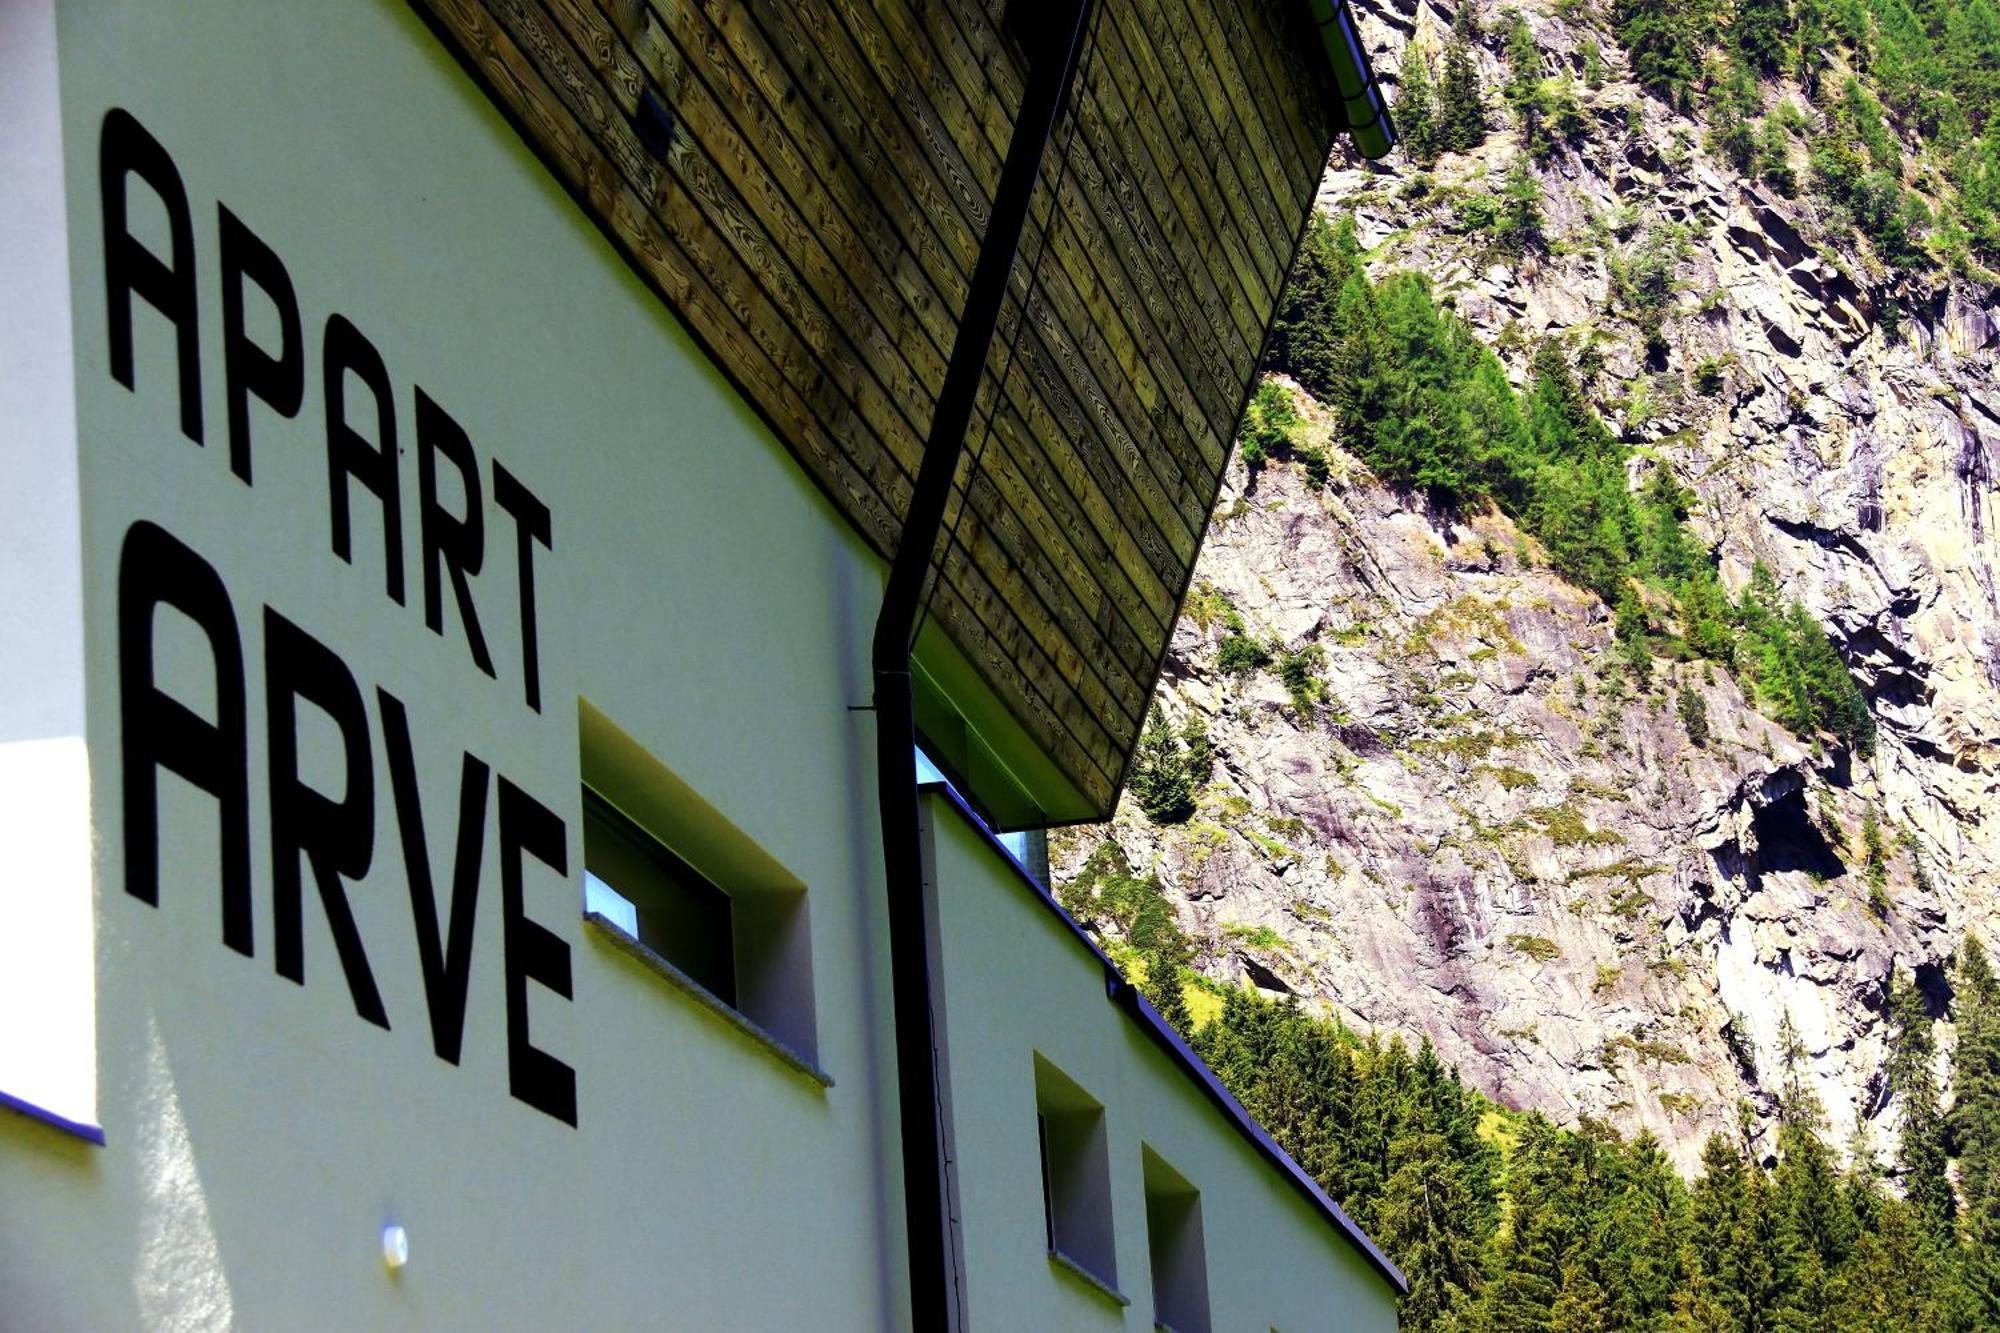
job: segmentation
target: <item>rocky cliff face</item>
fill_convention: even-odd
[[[1967,929],[1994,940],[2000,912],[2000,597],[1994,586],[1993,456],[2000,447],[2000,341],[1989,288],[1887,269],[1818,206],[1740,176],[1705,148],[1704,128],[1625,82],[1615,44],[1571,6],[1521,9],[1550,67],[1583,75],[1588,41],[1602,48],[1603,86],[1579,87],[1583,136],[1537,165],[1542,240],[1509,258],[1466,221],[1465,201],[1498,192],[1522,145],[1511,127],[1427,170],[1334,162],[1321,203],[1354,216],[1371,272],[1422,271],[1522,378],[1537,339],[1560,337],[1585,367],[1586,391],[1607,421],[1696,490],[1694,525],[1736,590],[1759,560],[1825,624],[1869,697],[1880,735],[1872,758],[1796,738],[1761,715],[1722,668],[1656,660],[1642,688],[1615,661],[1610,613],[1597,598],[1562,581],[1504,517],[1441,513],[1375,482],[1303,394],[1300,408],[1333,464],[1324,487],[1281,458],[1252,478],[1237,462],[1209,535],[1159,692],[1167,716],[1205,718],[1218,756],[1193,820],[1157,827],[1128,802],[1111,826],[1057,839],[1058,876],[1109,835],[1168,888],[1209,978],[1296,994],[1357,1024],[1429,1037],[1500,1102],[1653,1131],[1685,1165],[1746,1100],[1769,1127],[1790,1028],[1836,1144],[1865,1124],[1877,1149],[1893,1146],[1895,1113],[1882,1082],[1890,972],[1914,973],[1941,1015],[1948,997],[1941,967]],[[1298,698],[1272,670],[1227,671],[1217,654],[1234,615],[1250,637],[1317,649],[1318,699]],[[1452,11],[1392,0],[1360,7],[1377,70],[1395,71],[1410,39],[1442,46]],[[1636,312],[1620,293],[1648,262],[1670,277],[1664,299]],[[1489,42],[1474,49],[1489,90],[1507,77]]]

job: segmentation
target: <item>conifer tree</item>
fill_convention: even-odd
[[[1831,1284],[1855,1242],[1855,1222],[1829,1153],[1812,1124],[1791,1124],[1780,1129],[1781,1157],[1774,1179],[1776,1260],[1784,1287],[1782,1327],[1817,1329],[1827,1327],[1833,1298]]]
[[[1208,782],[1211,776],[1215,754],[1215,749],[1206,720],[1200,713],[1191,711],[1184,720],[1179,732],[1186,754],[1186,770],[1196,787]]]
[[[1806,1061],[1809,1053],[1788,1010],[1781,1018],[1778,1034],[1778,1044],[1782,1081],[1779,1093],[1779,1118],[1781,1126],[1816,1130],[1823,1120],[1824,1112],[1816,1094],[1807,1083]]]
[[[1816,99],[1819,94],[1821,81],[1834,51],[1828,16],[1829,0],[1798,0],[1794,13],[1795,32],[1796,70],[1802,87],[1808,97]]]
[[[1186,748],[1156,704],[1133,758],[1131,784],[1133,797],[1149,820],[1156,824],[1184,823],[1195,812],[1194,778],[1190,771]]]
[[[1787,67],[1792,47],[1793,18],[1788,0],[1737,0],[1730,33],[1738,50],[1758,70],[1766,74],[1775,74]]]
[[[1754,158],[1754,167],[1759,177],[1788,198],[1797,193],[1797,179],[1790,160],[1790,139],[1777,117],[1766,117],[1759,132]]]
[[[1351,218],[1343,218],[1339,228],[1316,211],[1309,224],[1272,326],[1267,368],[1289,374],[1321,401],[1333,401],[1337,388],[1337,351],[1343,332],[1339,309],[1343,293],[1355,273]]]
[[[1673,1313],[1677,1293],[1694,1279],[1694,1259],[1685,1241],[1690,1226],[1686,1191],[1663,1150],[1650,1134],[1643,1134],[1614,1163],[1594,1239],[1595,1265],[1603,1290],[1608,1325],[1637,1328],[1654,1327]]]
[[[1433,1125],[1421,1122],[1400,1133],[1389,1146],[1389,1173],[1378,1214],[1378,1240],[1397,1255],[1411,1289],[1398,1310],[1408,1326],[1417,1329],[1434,1329],[1468,1307],[1480,1290],[1483,1231],[1477,1224],[1480,1211],[1446,1139]]]
[[[1973,129],[1987,123],[2000,108],[2000,7],[1991,0],[1962,0],[1942,7],[1942,39],[1938,45],[1947,83],[1954,100],[1963,108]]]
[[[1629,54],[1633,76],[1644,87],[1682,111],[1687,109],[1701,76],[1700,54],[1706,37],[1704,21],[1695,0],[1615,0],[1611,16],[1620,40]]]
[[[1795,1276],[1786,1265],[1771,1179],[1765,1170],[1754,1166],[1745,1173],[1742,1208],[1737,1223],[1726,1239],[1719,1236],[1709,1238],[1712,1245],[1729,1245],[1736,1251],[1737,1305],[1734,1315],[1739,1326],[1754,1329],[1777,1329],[1785,1326]]]
[[[1399,93],[1393,112],[1404,155],[1417,166],[1428,167],[1436,161],[1439,152],[1437,116],[1428,59],[1421,43],[1413,40],[1406,46],[1399,74]]]
[[[1437,88],[1436,143],[1441,152],[1469,152],[1483,143],[1490,127],[1480,80],[1467,39],[1456,32],[1446,47]]]
[[[1828,1284],[1827,1327],[1839,1329],[1937,1329],[1974,1327],[1952,1314],[1950,1296],[1939,1289],[1950,1286],[1938,1269],[1935,1249],[1927,1245],[1909,1205],[1870,1188],[1865,1196],[1872,1212],[1866,1225],[1859,1229],[1848,1260]]]
[[[1354,1099],[1355,1122],[1352,1130],[1343,1137],[1342,1161],[1346,1183],[1362,1204],[1364,1215],[1374,1217],[1390,1176],[1389,1146],[1404,1115],[1403,1092],[1409,1061],[1407,1047],[1399,1035],[1384,1043],[1372,1032],[1361,1049]]]
[[[1561,1281],[1545,1327],[1552,1333],[1599,1333],[1609,1326],[1604,1294],[1584,1262],[1574,1259],[1563,1266]]]
[[[1584,64],[1583,74],[1585,86],[1593,90],[1600,89],[1604,83],[1605,72],[1601,47],[1595,39],[1587,37],[1580,43]]]
[[[1852,1169],[1843,1174],[1820,1137],[1818,1110],[1804,1091],[1803,1045],[1788,1023],[1780,1041],[1785,1085],[1776,1169],[1747,1160],[1737,1141],[1711,1138],[1692,1188],[1682,1185],[1658,1145],[1643,1136],[1630,1144],[1587,1118],[1577,1130],[1559,1128],[1537,1113],[1512,1118],[1503,1197],[1478,1162],[1496,1155],[1477,1130],[1481,1104],[1425,1043],[1414,1052],[1399,1039],[1356,1035],[1305,1013],[1295,1001],[1268,1002],[1238,991],[1193,1039],[1198,1051],[1287,1150],[1387,1249],[1413,1283],[1401,1320],[1412,1333],[1615,1329],[1779,1333],[1831,1330],[1965,1330],[1993,1327],[1990,1278],[1975,1242],[1931,1235],[1912,1205],[1882,1190],[1864,1134],[1857,1136]],[[1975,944],[1960,963],[1960,994],[1994,1000],[1994,980]]]
[[[1192,1024],[1181,982],[1181,951],[1162,944],[1148,951],[1144,958],[1146,975],[1143,990],[1148,1000],[1168,1024],[1184,1036],[1192,1033]]]
[[[1758,148],[1758,133],[1755,118],[1761,108],[1761,97],[1754,68],[1741,58],[1730,62],[1727,73],[1715,83],[1710,109],[1711,139],[1714,146],[1739,173],[1749,173],[1754,166]]]
[[[1906,974],[1890,982],[1890,1011],[1893,1029],[1886,1073],[1891,1095],[1901,1115],[1900,1159],[1904,1191],[1919,1219],[1938,1238],[1950,1237],[1956,1202],[1947,1171],[1947,1149],[1934,1070],[1935,1045],[1931,1033],[1931,1017],[1913,978]]]
[[[1541,94],[1542,56],[1527,21],[1519,11],[1510,9],[1503,13],[1504,50],[1510,76],[1503,94],[1518,123],[1530,155],[1539,160],[1548,149]]]
[[[1736,656],[1754,684],[1759,698],[1770,704],[1773,717],[1804,737],[1825,729],[1858,754],[1872,753],[1875,728],[1867,703],[1825,632],[1799,602],[1783,606],[1770,571],[1760,561],[1755,564],[1738,613],[1744,635]]]
[[[1457,1164],[1474,1223],[1481,1235],[1489,1234],[1499,1218],[1499,1153],[1479,1134],[1480,1108],[1455,1069],[1448,1069],[1438,1058],[1427,1036],[1422,1042],[1412,1068],[1423,1121],[1434,1129],[1451,1159]]]
[[[1495,233],[1497,246],[1503,253],[1518,257],[1531,247],[1539,246],[1543,239],[1542,193],[1540,183],[1530,168],[1526,157],[1517,157],[1510,165],[1503,183],[1501,212]]]
[[[1561,1151],[1555,1127],[1536,1112],[1526,1119],[1511,1153],[1509,1217],[1494,1247],[1494,1276],[1486,1286],[1478,1312],[1477,1326],[1498,1333],[1537,1333],[1548,1328],[1549,1315],[1563,1287],[1563,1219],[1558,1212],[1563,1173],[1557,1159]]]
[[[1949,1124],[1951,1141],[1960,1160],[1962,1184],[1970,1213],[2000,1205],[2000,986],[1978,937],[1968,935],[1961,948],[1956,977],[1958,1043],[1953,1054],[1954,1103]]]
[[[1948,1118],[1949,1140],[1958,1157],[1964,1199],[1967,1248],[1964,1277],[1968,1302],[1990,1326],[2000,1326],[2000,986],[1978,937],[1968,936],[1961,947],[1955,979],[1958,1042],[1952,1056],[1954,1102]]]
[[[1865,756],[1873,751],[1875,728],[1866,700],[1823,628],[1800,603],[1794,601],[1787,614],[1787,629],[1797,649],[1801,686],[1813,725],[1832,731],[1846,746]]]
[[[1753,1232],[1748,1182],[1752,1170],[1736,1145],[1720,1133],[1709,1137],[1702,1154],[1702,1172],[1691,1192],[1691,1216],[1695,1234],[1709,1240],[1701,1255],[1710,1284],[1709,1300],[1736,1328],[1749,1326],[1751,1313],[1768,1281],[1766,1255],[1744,1248],[1740,1242]]]

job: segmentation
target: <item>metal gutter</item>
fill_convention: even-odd
[[[944,1125],[946,1113],[940,1089],[923,872],[911,655],[915,629],[953,481],[1049,140],[1073,81],[1093,0],[1066,0],[1037,15],[1038,59],[1033,59],[934,412],[923,456],[887,583],[872,642],[878,780],[887,897],[912,1324],[920,1330],[948,1330],[957,1318],[950,1226],[945,1209]]]
[[[1371,161],[1386,156],[1396,143],[1396,136],[1382,93],[1354,25],[1346,0],[1308,0],[1307,6],[1332,72],[1339,107],[1358,151]]]
[[[1108,999],[1128,1015],[1200,1089],[1243,1137],[1308,1200],[1324,1219],[1368,1261],[1402,1296],[1409,1293],[1408,1279],[1374,1242],[1264,1130],[1185,1041],[1124,976],[1094,940],[1029,873],[954,789],[944,783],[927,783],[921,789],[924,794],[940,798],[986,841],[1012,876],[1067,928],[1102,965]]]

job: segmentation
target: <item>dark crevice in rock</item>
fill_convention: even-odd
[[[1942,1019],[1948,1016],[1952,999],[1955,993],[1945,968],[1940,963],[1927,962],[1916,965],[1913,973],[1916,986],[1923,999],[1927,1013],[1934,1019]]]
[[[1727,919],[1713,898],[1715,886],[1705,881],[1697,881],[1690,885],[1691,893],[1681,913],[1683,926],[1690,936],[1697,934],[1709,920],[1717,921],[1723,941],[1728,939]]]
[[[1293,987],[1270,968],[1251,956],[1240,954],[1239,958],[1248,980],[1259,989],[1290,995],[1294,993]]]
[[[1870,1074],[1864,1083],[1861,1104],[1861,1113],[1865,1119],[1875,1119],[1886,1109],[1892,1093],[1884,1070],[1878,1069]]]
[[[1809,816],[1803,788],[1799,788],[1755,809],[1752,821],[1757,843],[1755,869],[1758,875],[1799,871],[1818,878],[1833,878],[1845,873],[1848,868]]]
[[[1875,669],[1867,691],[1871,703],[1888,708],[1926,707],[1932,702],[1933,692],[1928,684],[1919,674],[1894,667]]]
[[[1358,758],[1364,759],[1382,756],[1391,753],[1390,748],[1374,728],[1363,722],[1350,722],[1336,725],[1331,729],[1334,736],[1342,745]]]
[[[1747,1084],[1756,1085],[1759,1077],[1749,1034],[1740,1026],[1737,1015],[1732,1014],[1721,1027],[1720,1034],[1738,1070]]]
[[[1787,266],[1796,264],[1812,253],[1812,249],[1793,225],[1773,207],[1764,204],[1756,209],[1756,219],[1762,235],[1776,251]]]
[[[1796,539],[1810,542],[1826,550],[1847,554],[1865,563],[1872,561],[1868,551],[1851,533],[1802,520],[1771,513],[1768,521],[1779,530]]]

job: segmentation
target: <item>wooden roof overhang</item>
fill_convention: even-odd
[[[1368,156],[1386,151],[1392,136],[1343,5],[1329,0],[1099,0],[1071,100],[1046,157],[952,493],[916,659],[918,721],[929,749],[998,827],[1105,818],[1121,789],[1287,271],[1336,136],[1350,127]],[[411,0],[419,11],[638,274],[660,295],[856,530],[883,557],[893,554],[1021,94],[1027,57],[1004,0]]]

